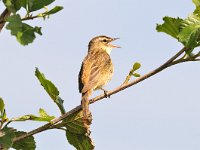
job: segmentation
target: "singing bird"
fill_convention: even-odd
[[[88,53],[86,57],[84,58],[79,74],[79,92],[82,93],[82,98],[81,102],[83,113],[84,126],[85,125],[89,125],[89,122],[88,117],[90,113],[89,108],[89,97],[92,93],[94,90],[101,89],[105,91],[102,87],[108,83],[110,81],[113,74],[114,69],[110,55],[112,49],[115,48],[119,48],[119,46],[112,45],[111,42],[120,38],[113,38],[105,36],[97,36],[92,39],[89,43],[88,48]]]

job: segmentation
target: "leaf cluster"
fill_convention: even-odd
[[[14,138],[23,134],[26,134],[26,132],[21,131],[17,131],[16,129],[8,127],[4,127],[4,128],[0,130],[0,149],[6,150],[10,148],[13,148],[17,150],[35,150],[36,146],[35,141],[33,136],[30,136],[24,139],[23,139],[19,142],[15,142],[15,143],[13,142]]]
[[[42,35],[41,28],[42,27],[33,26],[24,22],[24,21],[29,20],[30,20],[41,17],[45,19],[51,15],[56,13],[63,9],[63,7],[61,6],[55,6],[53,9],[49,10],[45,7],[47,6],[54,2],[56,0],[3,0],[3,2],[6,8],[11,12],[11,16],[9,16],[6,18],[5,18],[3,22],[0,22],[0,24],[3,23],[7,22],[6,30],[7,29],[11,31],[11,35],[15,36],[18,42],[23,45],[28,45],[28,44],[33,42],[36,37],[36,34],[41,35]],[[20,10],[23,9],[26,11],[26,14],[23,18],[22,15],[20,14]],[[39,10],[41,10],[44,9],[42,13],[38,13]]]
[[[199,46],[200,46],[200,4],[200,0],[193,0],[193,4],[194,3],[196,7],[193,13],[188,16],[187,18],[183,19],[178,17],[178,18],[169,17],[167,16],[163,18],[164,23],[162,24],[158,24],[156,28],[158,32],[163,32],[171,36],[176,39],[180,42],[186,47],[190,49],[190,51],[186,53],[190,54],[193,50],[195,48]]]
[[[15,131],[17,130],[9,127],[8,126],[11,122],[22,121],[40,121],[52,123],[50,122],[54,120],[55,116],[51,116],[42,108],[39,109],[39,115],[28,114],[23,116],[10,119],[6,118],[5,107],[4,102],[2,98],[0,98],[0,115],[2,126],[1,124],[0,133],[0,149],[8,149],[12,147],[13,148],[18,150],[19,149],[27,149],[34,150],[36,147],[35,141],[33,136],[32,135],[27,138],[23,138],[22,140],[18,141],[15,142],[15,139],[20,136],[22,136],[28,134],[28,133],[21,131]],[[78,111],[78,112],[71,114],[60,122],[56,124],[52,124],[52,126],[48,129],[60,129],[65,132],[66,138],[70,144],[72,144],[76,149],[81,150],[86,150],[84,149],[90,150],[94,149],[94,144],[86,128],[83,123],[83,115],[82,110]],[[51,98],[53,102],[57,105],[60,110],[61,114],[65,114],[65,110],[64,105],[63,106],[64,101],[59,95],[59,91],[57,88],[50,80],[46,79],[46,78],[44,74],[40,72],[38,68],[36,68],[35,73],[35,75],[38,79],[40,83]]]

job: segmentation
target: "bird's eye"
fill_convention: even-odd
[[[103,42],[107,42],[106,38],[105,40],[104,38]]]

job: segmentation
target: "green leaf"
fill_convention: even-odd
[[[29,120],[36,121],[45,121],[50,122],[53,118],[54,120],[55,116],[49,116],[44,109],[40,108],[39,111],[39,116],[36,116],[31,114],[22,116],[17,118],[13,118],[12,121],[25,121]]]
[[[14,6],[16,10],[17,11],[21,9],[21,7],[25,6],[26,0],[14,0]]]
[[[13,13],[16,13],[17,10],[16,10],[14,1],[12,0],[3,0],[4,3],[7,9]]]
[[[0,116],[2,123],[2,124],[8,120],[5,108],[5,105],[3,100],[0,96]]]
[[[31,12],[36,11],[40,9],[45,7],[46,6],[50,5],[51,3],[55,1],[56,0],[32,0],[32,5],[29,5],[29,11]]]
[[[183,21],[182,21],[181,25],[181,29],[182,29],[190,25],[195,25],[193,24],[198,25],[200,25],[200,17],[197,15],[193,14],[191,15]]]
[[[41,35],[42,35],[41,30],[41,28],[39,27],[33,27],[27,24],[23,23],[22,22],[21,17],[20,19],[20,15],[13,15],[9,17],[8,17],[6,21],[8,21],[8,25],[5,27],[9,30],[11,30],[11,34],[15,36],[16,36],[17,39],[20,44],[25,45],[29,45],[27,44],[32,43],[36,36],[35,37],[35,33],[37,33]]]
[[[27,24],[23,23],[23,26],[22,31],[17,33],[17,40],[23,45],[28,45],[28,44],[33,42],[35,38],[36,38],[35,33],[37,33],[41,35],[41,29],[40,27],[36,27],[34,28]]]
[[[180,30],[180,26],[183,20],[184,19],[179,18],[165,17],[163,18],[164,22],[164,23],[160,25],[158,24],[156,28],[157,31],[159,32],[163,32],[177,39],[177,35],[179,34]]]
[[[137,70],[141,67],[141,64],[137,62],[135,63],[134,64],[132,70],[133,72]]]
[[[66,136],[69,143],[74,146],[77,150],[93,150],[94,148],[94,144],[92,140],[89,136],[90,135],[78,134],[74,133],[68,130],[66,132]]]
[[[3,115],[5,110],[5,105],[3,100],[0,96],[0,117],[1,119]]]
[[[193,2],[196,6],[197,7],[199,7],[200,5],[200,0],[192,0]]]
[[[81,110],[70,115],[63,121],[65,123],[61,125],[64,126],[67,128],[66,135],[69,142],[71,144],[78,150],[90,150],[94,149],[94,143],[93,143],[91,138],[87,132],[87,130],[84,126],[83,121],[83,113]],[[91,123],[92,117],[92,116],[89,117]]]
[[[12,13],[16,13],[19,9],[20,11],[20,8],[24,5],[24,1],[26,0],[3,0],[4,3],[8,10],[12,12]]]
[[[7,26],[5,27],[10,30],[11,30],[11,34],[16,36],[18,32],[20,32],[22,30],[23,26],[20,16],[21,15],[13,15],[9,17],[5,20],[8,22],[9,22]]]
[[[44,109],[40,108],[39,111],[39,113],[40,117],[44,119],[49,122],[53,119],[55,118],[55,116],[51,116],[47,114],[47,113]]]
[[[200,16],[200,7],[196,7],[196,8],[193,13],[195,15],[196,15]]]
[[[43,73],[40,72],[38,68],[36,68],[35,72],[35,76],[37,77],[41,84],[52,99],[55,101],[57,100],[59,96],[59,92],[55,85],[49,80],[46,79]]]
[[[136,73],[131,74],[135,77],[140,77],[140,74]]]
[[[178,37],[180,42],[182,42],[185,46],[186,47],[193,49],[194,48],[200,45],[200,24],[198,25],[193,24],[191,25],[190,25],[186,27],[179,33]]]
[[[17,118],[13,118],[12,121],[25,121],[29,120],[36,121],[45,121],[50,122],[50,119],[45,118],[36,116],[31,114],[29,115],[25,115]]]
[[[55,6],[54,8],[47,12],[43,13],[43,15],[49,15],[54,14],[62,10],[64,8],[61,6]]]
[[[59,92],[55,85],[49,80],[46,79],[43,73],[40,73],[39,69],[37,67],[35,71],[35,76],[37,77],[41,84],[44,88],[48,94],[57,105],[59,108],[62,114],[66,113],[65,112],[65,109],[63,105],[64,100],[62,100],[59,96]]]
[[[79,111],[70,115],[63,121],[65,124],[64,126],[67,127],[68,130],[74,133],[81,134],[85,134],[87,131],[85,127],[84,128],[83,119],[83,112],[81,111]],[[90,116],[89,120],[90,118],[90,122],[92,120]]]
[[[15,129],[6,127],[1,130],[0,131],[0,147],[2,150],[6,150],[12,147],[13,141],[14,137],[15,138],[14,130]]]
[[[16,142],[12,145],[12,149],[13,148],[17,150],[35,150],[36,148],[36,146],[35,141],[33,136],[28,136],[30,137],[27,137],[19,141]],[[19,131],[15,132],[16,137],[18,137],[24,134],[25,134],[27,133],[22,131]]]

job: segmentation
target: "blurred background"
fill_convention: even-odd
[[[37,36],[36,40],[31,44],[27,46],[21,46],[14,37],[10,35],[10,31],[3,29],[0,38],[0,66],[1,70],[0,77],[0,95],[5,101],[8,117],[16,117],[28,114],[38,114],[39,108],[43,108],[51,115],[60,116],[59,110],[41,86],[34,75],[35,67],[38,67],[45,75],[50,80],[56,85],[60,92],[60,96],[65,100],[64,106],[69,110],[80,104],[81,95],[78,91],[78,75],[81,63],[87,52],[87,47],[88,43],[94,36],[103,35],[120,38],[115,44],[121,46],[121,49],[114,49],[111,55],[115,68],[113,79],[105,89],[110,90],[115,88],[123,83],[134,62],[139,62],[143,65],[138,72],[142,75],[154,69],[163,63],[181,49],[182,45],[172,38],[162,33],[157,33],[155,29],[157,23],[162,23],[162,17],[166,16],[186,18],[195,8],[191,0],[175,0],[162,1],[158,0],[148,1],[124,0],[90,0],[80,1],[58,0],[48,8],[58,5],[64,6],[64,10],[52,16],[48,20],[38,19],[30,21],[33,26],[43,26],[42,30],[43,36]],[[171,67],[156,75],[134,86],[116,94],[107,99],[98,102],[90,106],[93,115],[92,136],[96,145],[95,150],[162,150],[200,150],[200,105],[199,90],[200,62],[190,62]],[[52,149],[67,150],[72,150],[75,148],[67,143],[64,131],[51,130],[37,134],[35,137],[37,144],[37,150]],[[21,122],[10,124],[19,130],[29,131],[40,126],[45,123],[31,122]],[[103,93],[98,91],[93,94],[93,97]],[[1,2],[0,9],[2,13],[4,8]]]

